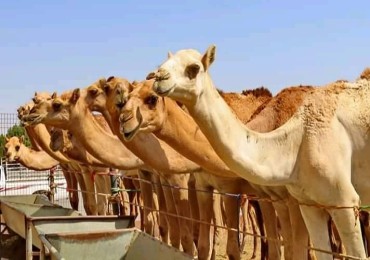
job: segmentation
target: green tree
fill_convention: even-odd
[[[25,127],[23,127],[19,125],[13,125],[12,127],[8,129],[7,133],[5,137],[5,135],[0,135],[0,157],[3,157],[4,155],[4,147],[6,143],[6,136],[7,136],[8,137],[18,136],[19,137],[23,135],[25,137],[24,140],[24,144],[28,147],[32,146],[31,145],[29,138],[24,128]]]

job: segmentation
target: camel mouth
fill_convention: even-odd
[[[41,122],[43,117],[41,115],[37,114],[30,114],[28,115],[23,117],[21,122],[22,126],[35,125]]]
[[[133,130],[126,132],[126,129],[125,131],[124,126],[121,126],[121,127],[120,131],[124,139],[124,140],[128,142],[132,140],[139,130],[141,126],[143,121],[141,120]]]
[[[167,89],[162,89],[159,85],[158,87],[158,83],[157,81],[154,88],[153,88],[157,95],[158,94],[160,96],[165,97],[163,96],[168,96],[172,90],[176,87],[176,83],[171,86],[171,87]]]

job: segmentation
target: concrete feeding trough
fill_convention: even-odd
[[[193,259],[192,257],[146,234],[135,228],[129,229],[106,232],[81,232],[50,234],[41,234],[40,237],[46,247],[49,251],[52,260],[72,259],[89,260],[98,260],[102,259],[109,260],[116,260],[120,259],[129,260],[150,260],[154,259],[169,260],[184,260]]]

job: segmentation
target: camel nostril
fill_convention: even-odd
[[[30,114],[37,112],[36,111],[35,107],[30,110]]]
[[[116,107],[120,109],[122,109],[124,107],[125,103],[123,102],[118,102],[117,104],[116,102]]]

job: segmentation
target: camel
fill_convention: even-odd
[[[144,195],[144,203],[147,202],[149,203],[144,205],[144,212],[146,212],[144,217],[145,225],[145,229],[149,234],[154,235],[154,228],[157,221],[156,213],[152,213],[148,208],[156,208],[153,204],[154,202],[152,197],[151,186],[144,183],[141,188],[143,194],[150,194],[146,196]],[[114,151],[115,150],[110,149],[112,153],[104,153],[108,155],[108,158],[103,155],[102,157],[98,157],[99,161],[101,161],[110,166],[126,170],[131,168],[136,169],[136,166],[139,167],[143,165],[141,161],[135,157],[131,158],[128,160],[117,160],[117,157],[109,155],[114,154],[116,155],[118,150]],[[40,124],[33,126],[26,126],[27,128],[32,127],[32,129],[43,129],[43,136],[49,135],[44,124]],[[83,182],[84,180],[81,178],[82,174],[76,174],[79,178],[79,182],[82,190],[91,189],[91,186],[87,187]],[[37,104],[45,100],[51,100],[51,98],[44,98],[38,97],[36,93],[34,99],[33,97],[33,102]],[[101,150],[102,146],[102,142],[97,145],[93,146],[90,150],[94,151],[96,149]],[[69,173],[70,172],[74,173],[80,170],[78,165],[74,165],[75,169],[70,169]],[[110,145],[113,142],[109,142],[104,145],[108,145],[109,149],[114,146]],[[147,178],[147,174],[144,174],[139,177],[142,178]],[[87,200],[86,193],[82,193],[83,197]],[[125,151],[117,155],[125,156]],[[98,124],[98,123],[94,118],[94,124]],[[86,200],[84,204],[85,205],[89,204]],[[87,212],[91,211],[87,207]],[[46,141],[41,144],[45,145]],[[46,147],[50,149],[49,145]],[[48,139],[50,144],[50,137],[49,139]],[[93,138],[89,140],[93,140]]]
[[[89,160],[85,157],[93,157],[81,149],[81,146],[72,147],[71,143],[69,143],[68,135],[65,131],[58,129],[53,129],[51,133],[51,139],[50,146],[54,151],[58,151],[62,150],[63,154],[67,156],[72,160],[74,160],[80,164],[80,168],[83,170],[82,177],[86,183],[92,182],[91,186],[89,186],[94,188],[86,190],[87,194],[86,195],[89,199],[90,202],[89,205],[94,205],[88,211],[92,211],[92,215],[106,215],[108,212],[108,196],[111,194],[110,189],[111,188],[110,181],[110,177],[108,176],[110,169],[106,167],[100,165],[96,166],[91,163],[91,159]],[[94,194],[96,190],[97,195]]]
[[[143,167],[143,163],[129,151],[120,143],[116,137],[108,134],[95,122],[91,113],[87,111],[87,107],[84,101],[83,95],[80,99],[80,92],[79,89],[70,93],[70,97],[65,100],[55,97],[51,100],[45,100],[36,104],[27,116],[22,118],[28,120],[35,120],[34,124],[42,121],[49,125],[67,129],[75,135],[92,155],[107,164],[115,167],[127,169],[134,168]],[[185,252],[190,253],[193,251],[191,225],[191,221],[181,219],[181,222],[186,223],[183,227],[188,227],[181,238]],[[186,169],[187,171],[200,168],[193,163],[184,159],[180,160],[178,158],[175,162],[169,160],[171,171],[182,172]],[[187,197],[187,190],[176,190],[175,193],[179,193],[175,197],[178,201],[178,205],[182,205],[185,197]],[[175,246],[179,247],[178,233],[179,228],[174,228],[172,232],[174,235],[171,239],[171,244]],[[176,184],[182,187],[186,184],[186,179],[182,178]],[[189,206],[181,208],[183,214],[190,214]],[[52,112],[43,114],[42,110],[47,103],[50,107],[46,109]],[[106,155],[100,155],[105,147],[113,153],[105,153]],[[177,154],[173,152],[169,156],[173,158]],[[42,116],[36,116],[41,112],[36,112],[41,109]],[[67,108],[62,107],[62,101]],[[85,125],[80,129],[78,125]],[[151,159],[152,163],[156,159]],[[112,159],[107,160],[108,156]],[[85,111],[84,115],[81,111]]]
[[[50,157],[46,152],[42,151],[36,151],[31,148],[26,147],[24,144],[24,136],[19,137],[15,136],[14,137],[6,138],[5,151],[6,157],[9,162],[18,162],[24,166],[30,169],[38,171],[48,170],[53,167],[58,166],[59,162]]]
[[[33,148],[37,151],[44,151],[51,157],[60,162],[60,166],[62,170],[64,176],[66,180],[70,204],[72,209],[78,210],[79,199],[77,190],[78,186],[76,176],[71,172],[74,170],[75,166],[69,164],[68,159],[58,152],[56,153],[52,152],[48,147],[47,142],[50,141],[50,136],[44,125],[39,125],[37,126],[26,126],[25,129]],[[23,116],[28,114],[34,105],[34,101],[31,101],[17,109],[19,119],[22,120]],[[45,99],[50,98],[50,94],[42,92],[43,93],[35,93],[34,99]]]
[[[197,154],[210,154],[210,151],[205,153],[204,144],[191,144],[194,139],[199,140],[192,131],[188,131],[186,135],[182,133],[173,138],[169,136],[169,132],[181,132],[182,129],[175,126],[178,125],[188,124],[189,118],[182,119],[182,115],[183,111],[174,103],[170,100],[166,101],[166,105],[162,105],[158,106],[163,100],[158,100],[158,96],[151,91],[152,81],[146,81],[137,84],[132,92],[128,95],[129,89],[124,87],[125,83],[121,78],[114,78],[105,83],[112,88],[115,86],[115,91],[117,94],[115,105],[121,108],[121,113],[132,120],[128,121],[124,123],[133,123],[133,128],[137,130],[135,133],[130,132],[132,139],[142,128],[147,132],[152,132],[172,146],[175,142],[180,143],[173,146],[177,148],[184,147],[178,150],[180,153],[182,149],[193,149],[190,154],[196,154],[197,157],[203,157]],[[200,190],[207,190],[210,192],[198,192],[197,195],[200,206],[200,219],[206,222],[210,222],[212,215],[212,190],[216,189],[222,192],[233,193],[244,193],[243,187],[247,187],[248,183],[239,178],[223,178],[202,172],[194,174],[196,181],[196,187]],[[200,235],[198,245],[198,255],[199,259],[210,259],[210,225],[201,224]],[[227,217],[227,226],[231,228],[237,228],[238,222],[238,216],[235,212],[238,206],[236,197],[224,196],[226,211],[231,214]],[[227,248],[227,252],[230,258],[237,259],[241,257],[239,255],[237,234],[234,232],[229,232],[229,236]],[[265,92],[269,95],[262,95],[258,98],[255,98],[255,107],[257,107],[271,98],[271,93]],[[134,122],[136,117],[135,111],[140,111],[142,122],[139,128]],[[127,98],[122,100],[119,93],[126,93]],[[145,106],[145,109],[135,103],[135,97],[139,99],[139,104]],[[121,124],[121,130],[125,129],[125,124]],[[199,163],[203,164],[202,159],[198,159]],[[168,141],[169,138],[175,139],[175,141]],[[185,150],[184,155],[190,155]],[[268,213],[265,217],[270,217]],[[129,117],[130,113],[134,116]],[[190,156],[189,159],[195,159]],[[152,119],[155,123],[150,122]],[[279,254],[276,258],[280,258]],[[251,110],[250,116],[253,111]],[[203,156],[209,158],[209,156]]]
[[[130,87],[130,84],[127,80],[119,78],[111,77],[107,79],[109,80],[102,79],[97,82],[97,84],[94,84],[87,89],[89,97],[88,103],[92,102],[91,103],[92,110],[96,110],[103,114],[107,121],[111,126],[114,133],[122,139],[124,138],[120,135],[118,119],[119,115],[116,109],[116,98],[115,94],[117,90],[121,94],[125,95],[125,93],[129,93],[124,89],[116,88],[117,83],[123,87]],[[192,212],[193,218],[198,219],[194,214],[198,209],[195,203],[191,203],[192,208]],[[199,232],[196,227],[194,231],[194,237],[197,238]],[[135,140],[134,138],[133,142],[137,142],[136,147],[140,144],[141,140]],[[189,193],[189,198],[195,195],[193,191]],[[168,175],[164,178],[169,179],[173,178],[172,176]],[[220,211],[217,208],[221,206],[216,203],[216,211]],[[217,223],[221,220],[217,217],[214,221]],[[173,180],[173,184],[179,183],[179,181]],[[181,176],[177,175],[173,177],[178,178]],[[214,242],[217,244],[217,237]],[[185,192],[185,190],[180,190],[180,192]],[[143,142],[141,146],[146,145]],[[186,197],[186,193],[185,195],[182,197]]]
[[[155,140],[150,136],[143,135],[140,139],[134,141],[133,144],[128,145],[123,139],[119,132],[115,118],[118,118],[118,114],[115,109],[114,100],[114,85],[110,84],[104,79],[101,79],[86,89],[87,93],[86,102],[90,108],[103,114],[112,130],[123,142],[126,145],[135,151],[142,158],[148,160],[148,155],[153,149],[153,144]],[[167,192],[166,199],[167,209],[173,214],[178,214],[182,216],[188,217],[192,216],[197,218],[197,208],[195,203],[191,203],[189,207],[188,198],[195,197],[195,194],[192,190],[188,193],[187,189],[189,184],[189,175],[172,174],[168,167],[165,172],[158,171],[161,177],[160,179],[164,186],[170,185],[179,187],[181,189],[168,189],[164,188],[164,191]],[[192,226],[191,222],[180,218],[180,222],[182,227],[181,238],[181,243],[185,242],[185,251],[190,251],[190,237]],[[175,247],[179,246],[180,237],[176,227],[178,224],[176,218],[169,216],[171,242]],[[184,161],[181,157],[166,146],[163,147],[164,150],[178,161]],[[155,168],[158,162],[157,152],[154,152],[149,163]],[[197,224],[194,224],[194,235],[195,243],[197,244],[198,231]],[[186,166],[191,172],[193,169],[193,163]],[[177,202],[174,205],[168,204],[172,199],[173,198]],[[124,85],[129,85],[128,81],[122,78]],[[175,171],[181,173],[183,169]],[[108,81],[112,78],[114,83],[114,77],[110,77]],[[154,157],[157,161],[153,163],[153,159]],[[162,150],[156,150],[161,154]],[[190,213],[190,207],[192,207],[191,214]],[[150,146],[150,150],[146,148]]]
[[[270,133],[256,133],[240,122],[220,96],[213,84],[208,71],[215,58],[215,46],[210,46],[204,55],[190,49],[178,51],[175,55],[170,55],[155,73],[150,73],[149,78],[155,77],[154,89],[157,94],[170,97],[184,104],[221,159],[233,170],[241,176],[253,183],[269,186],[284,185],[292,196],[299,201],[302,214],[314,247],[331,251],[328,233],[322,231],[327,229],[329,214],[337,227],[347,254],[355,257],[366,258],[365,249],[362,243],[359,219],[355,213],[361,203],[367,204],[370,200],[367,191],[369,187],[366,173],[370,168],[366,156],[370,149],[368,138],[369,129],[368,102],[370,90],[370,69],[365,70],[356,82],[336,82],[313,90],[290,120],[280,127]],[[332,259],[332,255],[315,251],[316,256],[320,259]]]
[[[51,128],[48,129],[45,125],[40,124],[36,126],[26,126],[27,133],[29,133],[34,142],[56,160],[60,161],[62,170],[67,182],[67,188],[71,205],[73,209],[78,210],[78,190],[77,181],[83,191],[87,191],[82,193],[83,203],[87,215],[94,215],[98,214],[98,207],[93,195],[94,191],[94,184],[91,178],[86,175],[82,175],[81,172],[89,170],[85,166],[81,168],[79,164],[71,161],[64,155],[58,151],[54,152],[50,147],[50,134]],[[34,105],[34,102],[39,102],[42,100],[50,100],[51,96],[46,93],[36,93],[32,103],[29,103],[18,109],[18,116],[21,120],[25,116]],[[101,208],[99,214],[104,214]]]

